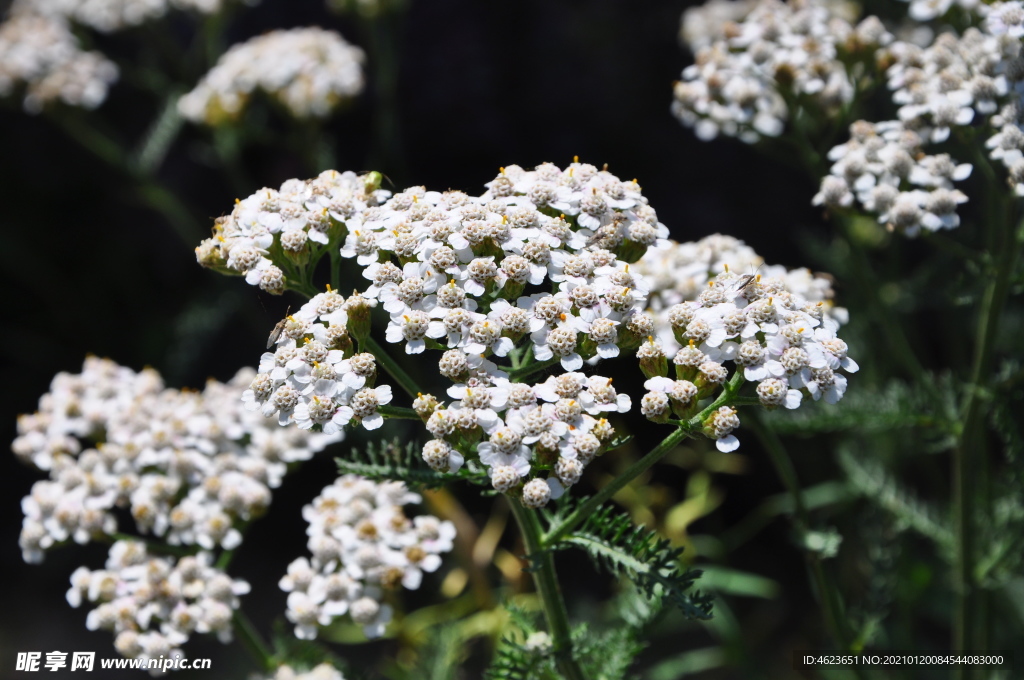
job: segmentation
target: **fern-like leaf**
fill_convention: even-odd
[[[679,558],[683,550],[672,546],[670,542],[644,527],[635,527],[631,518],[606,506],[593,514],[577,529],[556,544],[553,549],[577,547],[587,552],[598,566],[617,576],[625,576],[631,579],[644,594],[651,598],[663,598],[666,603],[679,608],[688,618],[705,620],[711,617],[711,597],[698,592],[689,592],[700,575],[700,570],[685,569],[681,566]]]
[[[953,546],[953,537],[950,529],[934,518],[934,512],[910,490],[901,485],[876,461],[859,458],[846,448],[839,452],[839,462],[846,473],[849,483],[859,492],[882,508],[890,513],[898,520],[918,533],[933,540],[946,551],[951,551]]]
[[[368,443],[365,450],[352,449],[350,457],[335,459],[341,473],[358,474],[375,481],[404,481],[411,489],[428,488],[438,488],[457,480],[463,480],[482,485],[488,484],[488,478],[485,472],[471,465],[464,466],[458,473],[452,474],[435,471],[424,464],[419,454],[419,448],[415,442],[409,442],[404,445],[397,439],[388,442]]]

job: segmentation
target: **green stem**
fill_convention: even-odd
[[[255,627],[241,609],[234,611],[233,622],[233,628],[243,646],[250,655],[259,663],[263,670],[271,670],[274,665],[272,652],[264,641]]]
[[[387,405],[379,405],[377,411],[386,418],[420,420],[420,418],[416,411],[410,408],[398,407]]]
[[[525,508],[516,498],[508,497],[509,503],[524,540],[528,558],[533,566],[532,570],[533,579],[544,609],[553,644],[555,662],[563,678],[570,680],[584,680],[585,676],[573,656],[571,638],[571,633],[566,606],[558,583],[552,552],[543,548],[540,523],[536,511]]]
[[[542,361],[535,361],[532,363],[520,366],[520,367],[509,372],[509,378],[514,382],[519,382],[524,378],[539,372],[560,361],[560,359],[554,357],[550,359]]]
[[[990,247],[997,257],[995,276],[989,276],[981,301],[970,380],[964,408],[960,440],[954,450],[954,500],[956,551],[955,571],[957,607],[954,616],[954,651],[971,650],[984,651],[974,638],[981,628],[979,599],[980,593],[976,583],[975,562],[976,553],[974,518],[976,511],[977,475],[987,482],[987,433],[984,422],[987,415],[984,405],[988,382],[991,378],[996,337],[1024,235],[1024,225],[1019,226],[1015,235],[1006,233],[1007,219],[1001,231],[996,223]]]
[[[418,387],[416,382],[388,353],[372,336],[368,335],[363,341],[366,348],[384,368],[388,373],[411,397],[415,398],[423,392]]]
[[[724,405],[731,404],[744,380],[742,372],[737,371],[716,400],[684,424],[681,424],[659,444],[617,476],[593,496],[584,501],[557,526],[551,529],[544,538],[544,545],[551,547],[591,515],[606,501],[652,466],[672,450],[684,439],[700,428],[707,417],[715,410]]]
[[[778,435],[763,422],[759,413],[753,412],[746,417],[747,423],[761,442],[786,489],[793,499],[795,513],[793,520],[799,534],[802,546],[810,528],[810,518],[804,502],[801,486],[794,465]],[[819,555],[808,549],[805,554],[825,621],[833,638],[843,651],[853,651],[851,644],[854,636],[843,614],[844,610],[841,594],[825,568]],[[862,672],[858,667],[858,676],[863,677]]]

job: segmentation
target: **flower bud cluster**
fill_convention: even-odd
[[[829,175],[822,180],[821,189],[811,202],[833,209],[845,209],[856,203],[863,210],[874,215],[891,230],[915,237],[922,228],[932,231],[954,228],[961,222],[956,208],[968,200],[966,195],[953,187],[953,182],[966,179],[973,169],[969,163],[958,164],[948,154],[928,155],[922,151],[922,136],[897,121],[874,123],[859,120],[850,126],[851,137],[849,141],[830,150],[828,156],[833,162]]]
[[[182,115],[193,122],[214,125],[238,119],[255,91],[260,90],[283,105],[296,118],[325,117],[340,105],[359,94],[364,86],[362,67],[365,55],[361,49],[348,43],[336,32],[314,27],[272,31],[231,47],[193,89],[179,100],[178,107]]]
[[[648,312],[655,321],[655,337],[664,351],[673,354],[688,343],[677,341],[668,311],[679,303],[696,300],[707,287],[709,281],[722,274],[728,274],[734,278],[735,293],[750,291],[752,295],[780,295],[787,292],[815,305],[822,315],[839,325],[847,322],[847,309],[832,305],[834,294],[829,279],[814,274],[807,268],[789,270],[780,265],[766,265],[763,258],[742,241],[730,236],[714,234],[695,242],[678,243],[670,241],[650,249],[634,266],[634,270],[650,283]]]
[[[434,438],[427,442],[422,451],[423,460],[435,470],[455,473],[473,456],[487,469],[493,487],[500,492],[517,494],[528,507],[541,507],[578,481],[586,465],[610,447],[616,432],[604,416],[630,411],[630,396],[617,393],[610,378],[573,372],[551,376],[539,384],[511,383],[504,372],[498,371],[492,365],[476,367],[466,381],[449,388],[448,395],[458,400],[442,406],[430,395],[418,398],[413,407],[425,418],[427,429]]]
[[[281,426],[294,422],[303,430],[316,429],[328,435],[338,435],[348,423],[355,421],[370,431],[384,424],[377,407],[390,403],[393,394],[389,385],[374,386],[377,370],[375,357],[368,353],[354,354],[348,309],[365,307],[376,302],[355,294],[347,300],[335,291],[330,290],[315,296],[296,313],[281,321],[278,326],[275,351],[265,353],[261,359],[258,373],[242,396],[246,409],[261,412],[266,418],[276,415]]]
[[[119,531],[116,509],[127,508],[137,530],[159,536],[171,544],[198,545],[207,550],[235,548],[242,539],[236,524],[262,514],[271,501],[271,489],[279,486],[288,462],[306,459],[340,437],[283,429],[242,407],[240,394],[253,379],[253,369],[243,369],[228,385],[210,381],[203,392],[165,389],[158,373],[150,368],[138,373],[107,360],[87,358],[81,374],[58,373],[35,414],[21,416],[12,449],[18,457],[49,473],[49,479],[37,482],[22,503],[24,516],[20,542],[25,561],[40,562],[47,547],[70,540],[83,544],[97,537],[108,537]]]
[[[654,422],[667,422],[670,418],[689,419],[701,411],[703,400],[715,397],[730,377],[726,362],[733,363],[733,371],[742,371],[744,380],[757,383],[756,392],[762,406],[771,409],[781,406],[798,408],[804,395],[834,403],[843,397],[847,379],[838,371],[855,372],[859,366],[847,356],[847,344],[837,337],[838,322],[826,314],[824,303],[809,303],[803,296],[786,290],[782,282],[741,275],[727,269],[713,278],[695,300],[682,302],[669,307],[663,315],[680,349],[672,355],[653,337],[636,351],[640,365],[648,379],[640,410]],[[740,444],[731,432],[740,424],[737,414],[730,406],[722,406],[704,421],[704,433],[723,451],[732,451]],[[669,358],[674,366],[674,379],[669,377]]]
[[[359,221],[364,210],[383,201],[390,193],[379,189],[379,175],[371,173],[358,176],[354,173],[328,170],[308,182],[294,179],[284,182],[278,190],[264,188],[236,204],[231,214],[217,219],[213,228],[213,236],[203,241],[196,249],[197,260],[201,265],[226,273],[245,275],[246,282],[274,294],[280,294],[300,276],[297,272],[310,261],[312,248],[324,246],[343,233],[343,224],[352,220]]]
[[[712,18],[751,8],[740,21],[726,23],[711,33],[720,37],[710,41],[702,39],[690,44],[695,53],[695,63],[685,69],[674,90],[673,113],[702,139],[712,139],[720,133],[750,142],[781,134],[790,115],[790,106],[799,98],[801,105],[815,108],[809,115],[828,117],[850,103],[855,95],[854,81],[849,74],[872,60],[876,49],[889,43],[893,38],[878,18],[871,16],[855,25],[842,16],[840,3],[829,3],[812,0],[786,3],[775,0],[762,0],[723,12],[709,10],[693,19],[706,23]]]
[[[104,570],[96,570],[80,567],[72,575],[67,597],[68,603],[77,608],[86,600],[98,605],[87,614],[86,625],[89,630],[110,630],[115,636],[114,647],[122,656],[147,660],[183,655],[180,647],[193,633],[215,634],[222,643],[232,642],[232,616],[240,604],[238,596],[250,592],[248,582],[232,579],[222,571],[212,566],[212,556],[208,551],[175,559],[148,555],[144,542],[120,540],[112,544]]]
[[[429,515],[408,518],[403,507],[422,500],[399,482],[376,483],[355,475],[346,475],[339,478],[302,510],[307,523],[308,545],[312,558],[300,558],[292,562],[278,585],[288,593],[286,617],[295,624],[295,635],[301,639],[315,639],[318,625],[329,626],[334,619],[347,614],[371,638],[381,637],[392,615],[391,607],[382,602],[385,592],[403,587],[414,591],[420,586],[424,572],[435,572],[441,564],[441,553],[452,551],[455,532],[454,524]]]
[[[59,101],[67,105],[92,109],[100,105],[106,97],[108,88],[118,77],[118,67],[97,51],[84,51],[63,17],[38,14],[21,5],[0,26],[0,97],[8,96],[21,82],[25,87],[23,106],[29,113],[38,113],[49,103]]]

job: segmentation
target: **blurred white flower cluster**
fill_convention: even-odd
[[[230,214],[216,220],[211,238],[203,241],[196,249],[197,260],[201,265],[226,273],[244,275],[247,282],[271,293],[280,294],[290,285],[302,280],[300,269],[311,260],[311,250],[325,246],[332,240],[336,242],[342,237],[344,224],[353,221],[358,224],[367,208],[382,203],[391,194],[378,188],[379,180],[370,175],[328,170],[311,180],[288,180],[277,190],[265,188],[238,202]]]
[[[299,671],[286,664],[279,667],[273,675],[256,675],[250,676],[250,680],[345,680],[343,674],[328,663],[323,663],[307,671]]]
[[[281,426],[294,421],[300,429],[308,430],[314,427],[328,435],[338,434],[350,422],[360,423],[368,430],[378,429],[383,423],[383,417],[377,412],[378,406],[390,403],[392,395],[390,385],[373,386],[377,375],[375,358],[369,353],[352,354],[348,309],[355,308],[353,324],[368,313],[370,304],[377,303],[355,294],[347,300],[334,290],[315,296],[296,313],[282,321],[275,351],[265,353],[261,359],[259,371],[242,397],[247,410],[261,410],[266,417],[276,415]]]
[[[213,14],[219,12],[225,2],[221,0],[14,0],[13,9],[28,11],[39,15],[66,20],[89,27],[102,32],[113,32],[136,26],[160,18],[172,9],[187,10],[205,14]]]
[[[159,374],[150,368],[138,373],[105,359],[87,358],[80,374],[58,373],[35,414],[21,416],[12,449],[20,458],[49,473],[49,479],[37,482],[22,503],[24,517],[20,543],[25,561],[40,562],[46,548],[70,540],[83,544],[94,538],[107,539],[119,531],[115,508],[128,508],[137,530],[160,538],[170,544],[230,549],[242,541],[237,525],[263,512],[271,501],[271,490],[280,485],[287,463],[307,459],[341,436],[282,429],[259,414],[246,411],[240,397],[255,375],[252,369],[242,369],[228,385],[210,381],[202,393],[164,388]]]
[[[114,647],[122,656],[144,660],[184,656],[180,648],[193,633],[216,634],[222,643],[232,641],[232,617],[239,604],[238,596],[250,592],[248,582],[232,579],[222,571],[211,566],[212,556],[207,552],[176,558],[150,556],[142,542],[121,539],[112,545],[104,569],[96,570],[81,567],[72,574],[67,600],[74,608],[87,601],[98,605],[88,613],[86,624],[89,630],[110,630],[115,634]]]
[[[763,260],[741,241],[715,234],[696,243],[670,244],[650,251],[639,264],[643,271],[679,271],[679,278],[652,276],[651,304],[658,338],[652,337],[636,351],[640,365],[648,379],[640,411],[651,420],[665,422],[672,417],[687,419],[699,412],[701,400],[711,396],[729,379],[726,361],[741,369],[745,380],[758,383],[756,389],[761,405],[767,408],[798,408],[804,395],[834,403],[845,393],[846,377],[838,371],[855,372],[859,366],[847,356],[847,344],[835,335],[846,311],[830,307],[831,289],[827,279],[815,277],[806,269],[789,271],[782,267],[763,267]],[[723,452],[734,450],[739,442],[731,432],[740,424],[735,410],[724,405],[705,422],[705,432]],[[754,266],[764,269],[765,273],[743,273]],[[674,379],[669,377],[669,357],[674,365]]]
[[[957,207],[968,200],[966,194],[953,188],[953,182],[966,179],[971,173],[972,165],[955,163],[948,154],[929,155],[924,152],[922,136],[897,121],[873,124],[865,121],[859,121],[851,125],[851,140],[833,148],[828,156],[833,162],[830,175],[826,176],[812,202],[833,209],[848,208],[856,201],[861,209],[874,215],[891,230],[898,231],[908,236],[916,236],[922,228],[932,231],[957,227],[960,222]]]
[[[231,47],[193,89],[179,100],[179,110],[184,117],[194,122],[212,125],[235,119],[240,116],[251,96],[258,90],[276,100],[297,118],[324,117],[340,105],[359,94],[364,84],[362,65],[364,54],[362,50],[348,43],[336,32],[314,27],[272,31]]]
[[[118,67],[98,52],[83,50],[63,19],[58,16],[45,16],[25,10],[16,10],[0,26],[0,97],[9,95],[23,82],[25,89],[23,106],[29,113],[39,113],[47,103],[58,101],[71,106],[78,106],[90,109],[97,107],[105,100],[109,86],[118,78]]]
[[[346,475],[339,478],[302,510],[307,523],[308,545],[313,559],[300,558],[291,563],[279,585],[288,594],[286,617],[295,624],[295,635],[301,639],[314,639],[317,635],[317,627],[330,625],[335,618],[347,615],[371,638],[380,637],[392,615],[391,607],[381,601],[386,591],[399,588],[418,589],[424,572],[433,572],[441,565],[441,553],[452,551],[455,529],[452,523],[429,515],[420,515],[411,519],[405,514],[404,506],[422,501],[419,495],[409,492],[401,482],[376,483],[355,475]]]
[[[717,0],[684,16],[683,33],[695,55],[695,63],[685,69],[674,90],[673,113],[702,139],[714,139],[719,133],[751,142],[781,134],[794,106],[806,107],[815,115],[827,117],[851,102],[856,94],[856,81],[865,63],[871,65],[876,49],[889,43],[893,37],[878,18],[872,16],[854,24],[845,3],[807,0],[744,2],[729,6]]]

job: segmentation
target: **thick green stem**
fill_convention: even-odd
[[[384,368],[387,372],[411,397],[415,398],[423,392],[418,387],[416,381],[410,376],[405,371],[372,336],[369,335],[362,341],[368,351],[373,354],[376,359]]]
[[[508,497],[512,511],[521,532],[532,568],[533,579],[544,609],[553,645],[555,662],[563,678],[570,680],[584,680],[585,676],[573,656],[571,638],[571,632],[566,608],[558,582],[552,552],[543,548],[540,523],[536,511],[525,508],[516,498]]]
[[[516,382],[521,382],[523,378],[530,376],[539,372],[558,362],[559,358],[553,358],[543,361],[534,361],[528,364],[524,363],[520,367],[509,372],[510,379]]]
[[[759,412],[752,412],[746,418],[748,424],[762,443],[781,481],[793,499],[795,514],[793,519],[802,543],[810,530],[810,521],[808,512],[804,503],[801,486],[794,466],[782,442],[774,431],[762,422]],[[832,636],[843,651],[857,651],[852,649],[853,634],[843,614],[844,610],[840,593],[825,568],[819,555],[807,549],[806,557],[826,624]],[[856,668],[858,676],[863,677],[861,668]]]
[[[271,670],[274,665],[272,652],[247,616],[240,609],[235,611],[233,618],[233,628],[240,641],[250,655],[259,663],[263,670]]]

